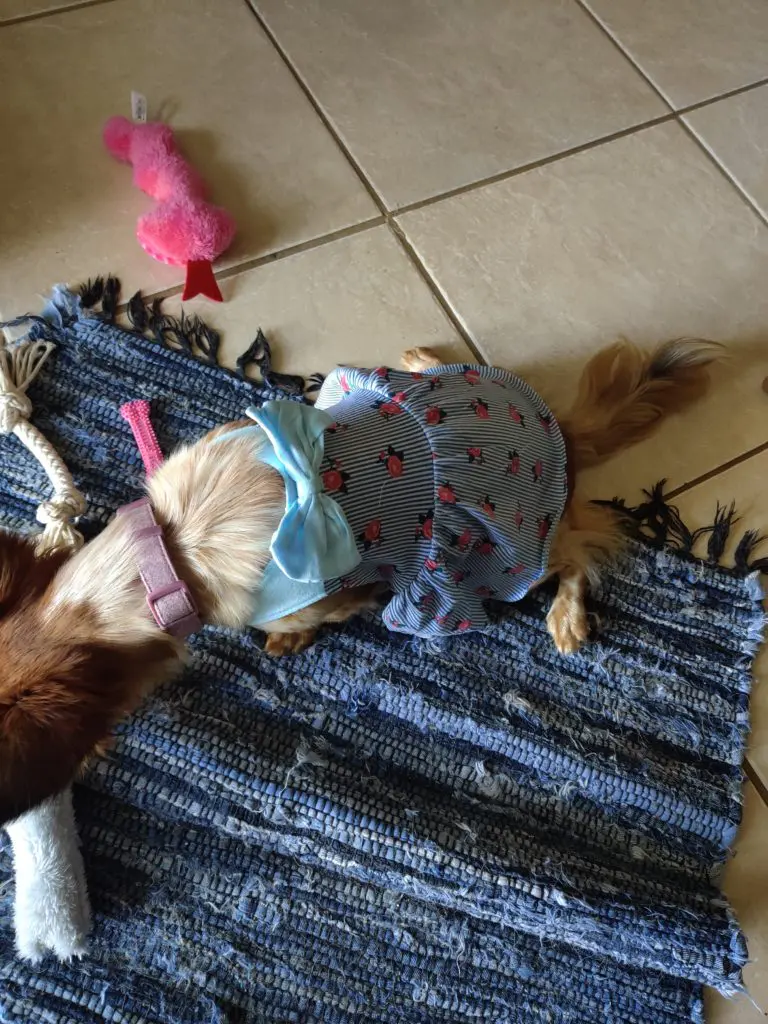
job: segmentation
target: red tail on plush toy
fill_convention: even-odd
[[[186,162],[177,149],[172,129],[162,122],[135,123],[122,116],[109,118],[104,129],[104,142],[110,153],[118,159],[132,164],[134,184],[157,201],[155,208],[139,218],[136,234],[141,245],[154,258],[170,265],[186,265],[186,280],[182,298],[186,300],[200,294],[216,301],[223,301],[211,264],[231,243],[235,233],[235,222],[224,209],[206,201],[204,183],[195,170]]]

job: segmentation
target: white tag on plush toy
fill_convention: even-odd
[[[135,123],[146,123],[147,119],[147,101],[144,95],[136,91],[131,91],[131,102],[132,118]]]

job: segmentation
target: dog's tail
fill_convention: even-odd
[[[576,472],[598,464],[613,454],[638,442],[650,435],[663,418],[686,408],[703,396],[709,385],[708,365],[723,357],[724,348],[717,343],[690,337],[668,341],[651,352],[645,352],[626,341],[620,341],[600,352],[587,364],[581,376],[576,399],[569,413],[559,421],[569,445],[570,455]]]

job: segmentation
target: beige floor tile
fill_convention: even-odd
[[[709,150],[761,210],[768,216],[768,176],[765,171],[768,158],[768,86],[763,86],[707,106],[686,116],[685,120]]]
[[[731,565],[735,547],[745,530],[753,529],[762,534],[768,534],[768,452],[764,452],[700,484],[677,497],[674,502],[679,508],[685,522],[692,528],[711,524],[718,503],[725,505],[735,502],[741,521],[733,528],[724,561]],[[749,743],[749,759],[768,789],[768,649],[764,645],[757,659],[751,709],[751,731]],[[768,556],[768,542],[756,550],[757,555]],[[768,590],[768,577],[763,577],[763,584]],[[768,938],[768,920],[765,933]]]
[[[768,230],[679,125],[663,124],[502,182],[403,215],[400,223],[474,340],[491,362],[516,368],[560,409],[570,401],[578,372],[592,353],[622,334],[645,346],[670,337],[699,334],[728,342],[731,363],[718,371],[711,395],[683,418],[671,418],[653,438],[594,471],[588,482],[595,496],[637,495],[640,488],[665,475],[677,486],[768,439],[768,400],[759,385],[768,368]]]
[[[222,333],[222,361],[233,367],[239,354],[247,348],[260,325],[273,348],[275,370],[309,375],[317,371],[325,373],[338,363],[368,366],[397,365],[401,351],[419,344],[435,346],[447,360],[469,359],[468,351],[387,227],[380,227],[280,260],[221,281],[225,303],[220,307],[198,300],[185,304],[185,310],[198,312]],[[172,312],[179,304],[168,299],[167,308]]]
[[[744,816],[732,857],[725,874],[725,890],[735,909],[739,922],[747,937],[751,962],[745,971],[745,983],[752,999],[762,1008],[768,1008],[768,858],[765,854],[768,844],[768,809],[751,784],[745,787]],[[715,993],[706,993],[706,1024],[757,1024],[766,1018],[745,995],[733,1000],[726,1000]]]
[[[333,4],[318,0],[252,0],[390,209],[539,159],[666,112],[666,108],[576,3],[564,0],[438,0],[416,4],[406,0],[334,0]]]
[[[0,61],[0,93],[3,97],[0,166],[0,314],[8,316],[40,306],[36,293],[47,291],[53,282],[113,271],[122,276],[126,288],[160,289],[180,281],[180,272],[146,257],[135,239],[136,219],[152,202],[132,186],[130,170],[107,156],[100,137],[106,117],[129,110],[130,89],[144,91],[156,113],[162,105],[179,131],[184,151],[209,181],[214,198],[236,215],[240,231],[223,264],[270,252],[364,220],[377,212],[372,201],[242,0],[115,0],[0,29],[3,52],[13,54],[13,60]]]
[[[590,8],[672,104],[677,108],[712,97],[768,76],[768,6],[761,0],[732,0],[728,4],[717,0],[642,0],[585,0],[585,5]]]
[[[75,7],[81,5],[85,0],[0,0],[0,25],[7,21],[42,14],[46,12]],[[3,41],[0,40],[0,47]]]

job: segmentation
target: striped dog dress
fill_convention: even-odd
[[[429,638],[487,626],[486,600],[515,602],[546,574],[551,539],[564,510],[568,490],[565,445],[560,429],[543,400],[518,376],[500,369],[455,364],[413,373],[385,369],[338,368],[326,378],[314,407],[275,401],[248,412],[269,438],[265,459],[281,472],[286,482],[286,515],[272,542],[272,558],[255,601],[253,625],[262,625],[346,588],[385,580],[394,594],[382,613],[390,629]]]

